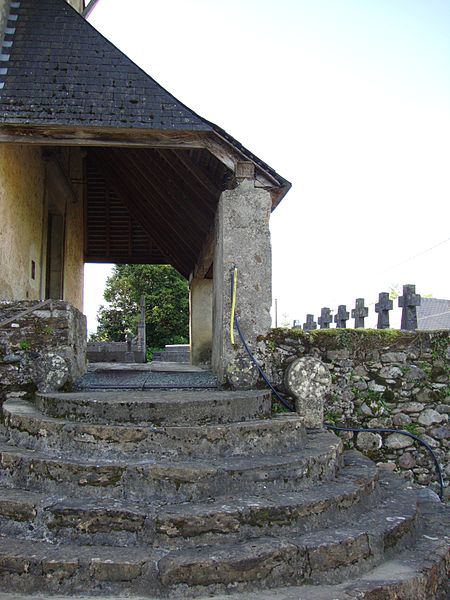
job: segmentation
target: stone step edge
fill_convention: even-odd
[[[399,524],[391,522],[369,532],[360,527],[340,532],[333,531],[333,538],[323,538],[319,532],[289,539],[262,538],[227,547],[221,546],[215,548],[199,547],[187,551],[169,552],[164,556],[156,550],[145,550],[135,551],[128,548],[106,548],[86,546],[52,546],[43,542],[24,541],[0,538],[0,583],[8,573],[21,576],[22,589],[28,589],[23,579],[28,579],[34,590],[49,589],[53,574],[57,574],[59,586],[62,570],[66,579],[80,574],[76,572],[82,569],[81,579],[98,578],[103,582],[127,582],[144,577],[147,590],[164,589],[170,592],[187,585],[197,591],[207,590],[212,585],[224,586],[237,582],[246,586],[258,585],[264,577],[264,584],[275,585],[279,579],[293,583],[303,580],[320,582],[322,573],[332,571],[334,578],[339,567],[342,578],[347,575],[346,567],[352,569],[356,561],[361,568],[372,566],[384,558],[384,547],[375,551],[375,544],[384,545]],[[153,584],[149,580],[149,573]]]
[[[15,432],[30,436],[29,445],[32,441],[44,443],[55,436],[60,443],[62,433],[73,437],[72,443],[81,450],[92,451],[92,444],[100,445],[129,444],[143,442],[150,436],[161,436],[161,441],[166,437],[176,438],[179,443],[186,443],[195,449],[202,441],[207,440],[210,445],[218,440],[224,443],[230,438],[229,443],[233,442],[233,435],[253,433],[258,434],[258,446],[263,436],[272,436],[286,429],[288,433],[298,435],[298,445],[294,445],[294,440],[289,438],[293,448],[301,449],[305,440],[304,419],[298,415],[282,415],[269,419],[254,419],[247,421],[218,424],[196,425],[161,426],[126,424],[85,423],[62,418],[50,417],[35,408],[31,402],[24,400],[7,400],[3,406],[6,427],[14,437]],[[51,449],[66,454],[73,453],[73,449],[66,450],[60,449],[55,442],[55,448],[48,446],[49,454]],[[26,440],[11,439],[19,447],[30,448]]]
[[[43,462],[59,466],[76,467],[87,470],[90,468],[94,470],[105,469],[123,469],[137,467],[147,467],[151,470],[166,469],[169,473],[171,469],[179,474],[185,469],[197,469],[200,474],[240,471],[250,471],[256,468],[289,465],[293,462],[301,462],[305,460],[305,454],[309,458],[319,457],[335,451],[341,456],[343,451],[342,440],[333,434],[324,431],[313,435],[309,435],[306,443],[302,451],[288,452],[277,455],[269,454],[265,456],[251,457],[243,456],[215,457],[209,461],[203,458],[194,457],[183,460],[165,459],[141,459],[133,458],[129,461],[121,460],[108,460],[103,457],[99,460],[92,459],[88,460],[83,457],[76,459],[62,458],[25,448],[21,448],[0,442],[0,465],[3,465],[3,455],[18,459],[28,459],[36,463]],[[255,465],[255,458],[261,461],[261,465]],[[328,443],[324,450],[322,440]]]
[[[450,569],[450,536],[442,536],[444,530],[450,531],[450,509],[434,500],[424,502],[434,517],[434,523],[425,517],[424,527],[414,545],[404,550],[361,575],[350,579],[346,582],[333,585],[308,585],[281,587],[245,592],[245,600],[339,600],[386,600],[395,598],[399,600],[447,600]],[[242,600],[242,592],[237,591],[236,593],[214,594],[215,600]],[[197,600],[206,600],[207,596],[197,595]],[[419,500],[419,508],[422,513],[424,506]]]
[[[300,535],[279,538],[263,537],[240,543],[191,547],[170,552],[157,563],[162,583],[174,590],[181,584],[197,587],[206,587],[217,584],[227,586],[244,577],[246,565],[260,575],[264,570],[264,552],[259,552],[261,544],[275,545],[275,553],[279,545],[283,564],[283,580],[293,584],[301,581],[318,584],[327,582],[330,576],[336,581],[342,580],[351,575],[354,565],[364,565],[370,568],[382,561],[387,554],[413,541],[417,527],[418,510],[415,491],[403,489],[403,495],[399,500],[397,488],[393,494],[397,500],[394,505],[391,498],[387,498],[377,507],[360,516],[357,524],[342,524],[339,528],[330,527]],[[270,577],[272,570],[276,571],[276,565],[272,564],[265,574]]]
[[[69,499],[49,497],[48,501],[45,494],[18,489],[0,488],[0,518],[7,522],[26,522],[27,526],[32,525],[40,531],[44,529],[66,530],[75,529],[94,536],[105,531],[106,523],[110,534],[127,531],[137,534],[147,528],[152,528],[152,536],[164,540],[187,538],[197,540],[204,534],[220,534],[235,533],[250,526],[260,531],[262,526],[271,527],[290,526],[290,521],[295,523],[312,515],[317,519],[332,510],[349,511],[374,491],[378,478],[378,470],[369,459],[358,458],[352,462],[348,457],[346,464],[334,482],[319,482],[314,489],[288,493],[289,503],[285,499],[285,494],[275,493],[253,497],[240,496],[216,498],[214,502],[200,503],[186,503],[175,505],[154,505],[151,510],[139,503],[122,500],[107,501],[93,498],[85,501],[81,507]],[[50,514],[56,515],[53,520],[58,522],[58,516],[67,512],[67,524],[52,522]],[[226,519],[216,519],[225,506]],[[107,518],[102,522],[95,521],[99,513]],[[189,527],[183,529],[183,519],[189,518]],[[209,528],[200,522],[202,518],[210,522]],[[274,522],[269,522],[272,510]],[[31,536],[27,527],[25,534]],[[128,521],[128,529],[123,523]]]
[[[267,418],[271,416],[271,393],[265,390],[227,391],[216,390],[210,391],[150,390],[146,391],[138,390],[126,392],[115,390],[114,391],[80,392],[36,394],[35,404],[38,409],[49,416],[84,421],[92,419],[98,422],[112,423],[116,422],[167,424],[182,424],[192,421],[197,424],[250,420],[254,418]]]

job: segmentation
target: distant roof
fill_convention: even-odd
[[[78,131],[103,130],[146,132],[178,132],[183,135],[196,133],[205,136],[212,136],[222,144],[228,144],[244,160],[253,161],[280,191],[274,198],[274,207],[290,188],[290,183],[221,128],[198,115],[173,96],[104,37],[64,0],[21,0],[11,3],[11,11],[5,32],[5,39],[0,65],[0,133],[3,141],[20,140],[39,133],[44,127],[49,141],[49,132],[64,128]]]
[[[429,330],[450,329],[450,300],[443,299],[427,298],[421,298],[421,305],[417,308],[418,330]]]

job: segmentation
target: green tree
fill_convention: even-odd
[[[104,296],[109,305],[100,307],[98,314],[99,324],[95,340],[124,341],[128,332],[136,333],[140,315],[140,299],[143,294],[146,300],[146,331],[148,347],[162,347],[166,344],[175,343],[187,343],[189,327],[189,303],[188,282],[170,265],[116,265],[111,276],[107,280]]]

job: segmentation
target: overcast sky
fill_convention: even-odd
[[[205,118],[217,123],[291,182],[293,187],[272,216],[273,272],[273,297],[278,299],[278,316],[304,320],[307,311],[317,315],[322,306],[350,305],[357,296],[374,303],[380,291],[415,282],[417,292],[450,299],[450,168],[450,4],[449,0],[211,0],[100,0],[89,19],[92,24],[175,96]],[[101,279],[99,270],[87,268],[86,310],[91,328]]]

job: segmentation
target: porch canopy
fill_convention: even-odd
[[[5,32],[0,77],[0,142],[54,146],[77,146],[83,148],[85,159],[85,262],[144,263],[170,263],[187,278],[197,269],[200,277],[211,277],[213,257],[210,248],[218,199],[224,190],[235,188],[241,178],[253,178],[255,186],[270,191],[273,209],[291,186],[288,182],[219,127],[197,115],[158,84],[97,31],[63,0],[22,0],[11,3],[10,14]]]

